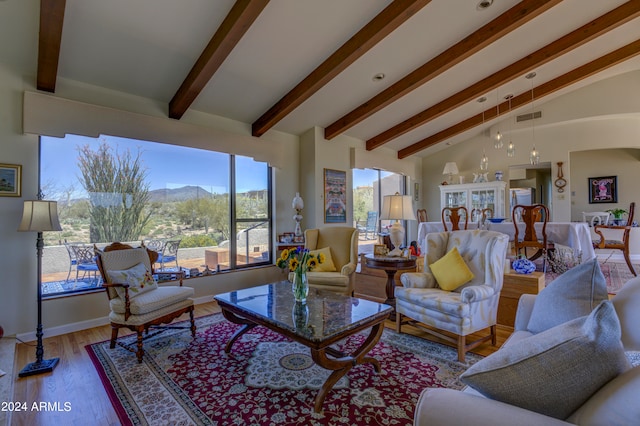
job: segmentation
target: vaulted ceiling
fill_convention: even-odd
[[[196,110],[252,124],[252,133],[267,142],[269,129],[299,134],[315,126],[324,128],[326,140],[342,134],[363,140],[370,151],[383,146],[398,152],[398,158],[426,155],[477,133],[496,121],[522,113],[533,99],[538,104],[601,79],[640,68],[640,0],[394,0],[134,0],[41,0],[37,88],[54,93],[59,79],[69,79],[156,100],[167,105],[167,116],[178,120]],[[529,81],[524,77],[532,71],[537,75]]]

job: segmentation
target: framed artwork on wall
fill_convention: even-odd
[[[607,176],[605,177],[592,177],[588,178],[589,186],[589,204],[600,203],[617,203],[617,176]]]
[[[325,223],[346,223],[347,210],[346,203],[346,172],[337,170],[328,169],[324,168],[324,181]]]
[[[21,197],[21,165],[4,164],[0,164],[0,196],[13,197]]]

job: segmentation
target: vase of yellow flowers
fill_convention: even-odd
[[[292,275],[292,291],[296,302],[306,302],[306,298],[308,294],[308,281],[306,273],[314,269],[316,266],[324,261],[322,253],[317,256],[310,253],[308,249],[298,247],[290,250],[284,249],[276,265],[282,269],[288,268]]]

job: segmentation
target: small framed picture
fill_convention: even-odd
[[[384,256],[388,253],[388,249],[386,245],[382,244],[378,244],[374,245],[374,256]]]
[[[292,240],[296,243],[304,243],[304,236],[300,235],[302,236],[294,236],[294,240]]]
[[[290,241],[287,241],[288,236],[284,234],[280,234],[278,237],[278,242],[281,243],[286,243]]]
[[[0,196],[13,197],[21,197],[21,165],[4,164],[0,164]]]
[[[617,176],[607,176],[605,177],[592,177],[588,178],[589,190],[589,204],[598,203],[617,203]]]

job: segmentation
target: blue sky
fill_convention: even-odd
[[[209,192],[228,193],[229,164],[227,155],[211,151],[181,147],[173,145],[135,140],[110,136],[102,136],[94,138],[72,135],[68,135],[64,138],[43,137],[41,145],[41,184],[44,191],[61,191],[73,184],[75,185],[75,196],[80,196],[84,191],[78,180],[80,173],[78,166],[78,147],[88,144],[94,151],[104,139],[121,153],[129,149],[134,158],[140,149],[142,161],[146,170],[150,189],[176,188],[189,185],[200,186]],[[237,187],[239,192],[266,188],[265,164],[256,163],[245,157],[236,157],[239,168]],[[55,190],[46,188],[51,185],[55,186]],[[59,194],[47,194],[53,196]]]

